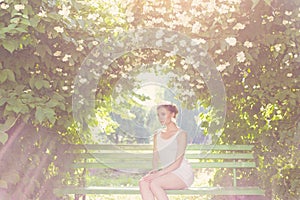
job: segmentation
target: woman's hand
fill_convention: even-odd
[[[160,170],[158,169],[154,169],[150,171],[149,170],[148,174],[153,174],[158,172]]]
[[[160,170],[153,170],[151,171],[146,175],[143,177],[142,176],[142,180],[149,182],[150,182],[154,179],[161,176],[160,172],[158,171]]]

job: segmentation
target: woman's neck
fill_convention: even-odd
[[[178,129],[177,125],[173,122],[172,122],[166,125],[166,132],[170,132],[175,130],[179,130]]]

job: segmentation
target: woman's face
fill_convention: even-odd
[[[160,107],[157,111],[158,118],[159,122],[163,125],[169,124],[172,120],[172,118],[174,115],[174,113],[170,112],[170,111],[163,107]]]

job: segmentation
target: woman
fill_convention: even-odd
[[[176,106],[171,104],[162,104],[157,107],[157,112],[160,123],[166,127],[164,130],[159,130],[154,134],[153,143],[153,169],[139,181],[140,192],[143,200],[154,200],[155,198],[158,200],[168,200],[168,198],[165,190],[171,190],[186,189],[193,183],[194,177],[192,168],[184,157],[185,150],[187,143],[187,133],[181,129],[176,125],[175,120],[178,110]],[[159,160],[162,167],[159,170]]]

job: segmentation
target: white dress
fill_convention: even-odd
[[[177,143],[177,136],[184,130],[179,129],[173,136],[167,139],[163,139],[161,136],[161,131],[158,132],[156,140],[157,142],[157,148],[161,164],[161,167],[166,167],[176,161],[177,149],[178,144]],[[194,179],[193,169],[185,158],[183,158],[183,159],[180,166],[175,170],[170,173],[172,173],[176,175],[186,184],[186,188],[190,187],[193,183]]]

